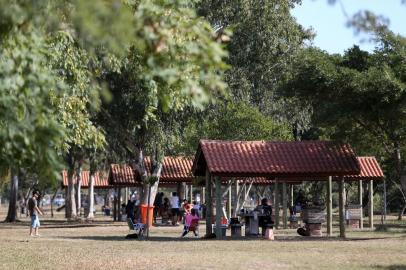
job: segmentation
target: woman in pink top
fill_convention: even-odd
[[[187,214],[185,218],[185,222],[184,229],[183,233],[181,237],[184,237],[189,231],[193,231],[195,236],[198,236],[198,225],[199,217],[196,210],[194,209],[192,209],[190,214]]]

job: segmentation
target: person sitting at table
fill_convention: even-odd
[[[267,198],[263,198],[261,201],[261,203],[258,207],[257,205],[257,210],[261,212],[261,216],[259,216],[259,226],[261,226],[262,230],[262,234],[264,237],[267,227],[267,225],[272,224],[273,224],[272,217],[272,208],[269,204],[268,206],[268,202]]]
[[[290,213],[291,216],[297,214],[295,213],[300,213],[304,205],[305,206],[307,203],[307,201],[302,191],[299,191],[299,193],[294,202],[293,206],[289,207]]]

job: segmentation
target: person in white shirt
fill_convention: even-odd
[[[178,218],[180,213],[179,209],[180,205],[179,201],[179,197],[178,197],[176,192],[173,192],[171,197],[170,198],[171,209],[172,217],[172,225],[179,225],[178,222]]]
[[[200,218],[201,215],[201,208],[200,204],[196,201],[193,201],[193,210],[194,208]]]

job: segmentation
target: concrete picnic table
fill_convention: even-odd
[[[261,217],[268,216],[258,211],[254,211],[250,212],[237,214],[241,217],[244,218],[245,224],[245,234],[246,236],[255,235],[255,236],[259,234],[259,217]]]

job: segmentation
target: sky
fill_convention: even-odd
[[[373,12],[377,15],[382,15],[390,20],[389,29],[396,33],[406,36],[406,3],[402,5],[401,0],[337,0],[335,4],[328,4],[328,0],[302,0],[302,5],[298,6],[293,9],[292,14],[300,24],[307,28],[312,27],[317,34],[312,44],[330,53],[338,53],[342,54],[345,50],[351,47],[355,44],[359,45],[362,50],[373,51],[375,44],[368,42],[368,36],[364,34],[357,35],[353,29],[346,26],[347,19],[345,13],[351,16],[361,10],[369,10]]]

